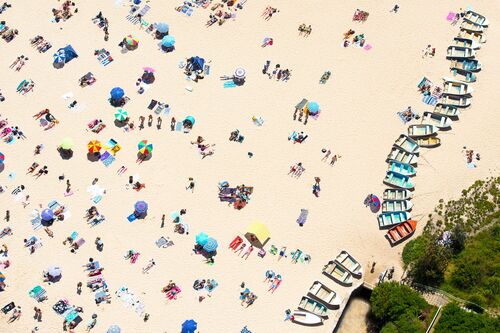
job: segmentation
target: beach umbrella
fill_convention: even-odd
[[[139,40],[135,37],[131,35],[127,35],[129,36],[126,36],[125,40],[126,40],[127,45],[132,46],[137,46],[139,44]]]
[[[47,271],[50,276],[55,277],[59,277],[62,273],[62,269],[57,266],[50,266]]]
[[[316,114],[319,110],[319,104],[317,102],[311,101],[307,104],[307,107],[310,113],[312,114]]]
[[[162,22],[157,25],[157,31],[161,33],[167,33],[169,30],[169,25],[166,23]]]
[[[134,5],[137,5],[141,4],[142,0],[133,0]]]
[[[153,145],[149,143],[148,145],[147,140],[142,140],[138,145],[139,152],[144,155],[148,155],[152,152],[153,148]]]
[[[67,137],[63,139],[60,145],[61,148],[65,150],[70,150],[74,145],[74,143],[72,139],[68,137]]]
[[[197,323],[193,320],[186,320],[182,325],[182,329],[181,333],[194,333],[197,328]]]
[[[0,163],[4,163],[3,162],[5,159],[5,155],[4,154],[0,152]]]
[[[245,79],[246,71],[242,68],[237,68],[235,71],[234,76],[235,78],[240,79]]]
[[[148,209],[148,204],[146,202],[142,201],[137,201],[139,202],[136,202],[134,207],[136,212],[140,214],[146,213]]]
[[[192,68],[194,71],[203,70],[205,61],[204,59],[197,56],[190,58],[189,61],[192,65]]]
[[[110,93],[112,99],[121,99],[125,94],[123,89],[119,87],[116,87],[112,89]]]
[[[42,220],[46,221],[50,221],[54,219],[54,213],[52,209],[48,208],[42,210],[41,215]]]
[[[124,121],[128,118],[128,114],[125,110],[121,109],[118,109],[116,113],[114,115],[116,120],[121,121],[119,122]]]
[[[195,123],[195,118],[192,116],[187,116],[184,121],[187,121],[191,123],[191,125],[194,125]]]
[[[206,252],[213,252],[217,249],[218,245],[217,241],[213,238],[209,237],[211,238],[208,238],[203,248]]]
[[[196,236],[196,243],[202,246],[204,246],[207,242],[209,238],[209,237],[206,233],[202,232],[201,232],[197,235]]]
[[[156,70],[150,67],[144,67],[143,70],[148,73],[154,73],[155,71]]]
[[[173,37],[174,36],[168,35],[164,37],[163,36],[162,42],[162,46],[167,47],[172,47],[175,43],[175,38]]]
[[[97,140],[93,140],[88,143],[88,150],[90,153],[94,153],[99,152],[102,148],[102,144]]]
[[[62,50],[60,50],[54,54],[54,63],[64,63],[66,59],[66,56],[64,50],[60,49]]]
[[[107,333],[121,333],[121,330],[119,326],[117,325],[113,325],[108,328]]]
[[[4,274],[0,272],[0,282],[6,281],[4,280],[6,279]]]

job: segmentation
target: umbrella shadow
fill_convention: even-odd
[[[58,149],[60,157],[64,160],[68,160],[72,158],[73,157],[73,153],[72,149],[64,149],[60,148]]]
[[[100,157],[101,156],[99,152],[92,153],[88,152],[90,153],[87,153],[87,159],[91,162],[95,162],[99,161]]]
[[[204,258],[208,259],[216,256],[217,255],[217,251],[216,250],[211,252],[207,252],[206,250],[203,250],[200,252]]]
[[[5,167],[4,163],[0,163],[0,173],[4,171]]]
[[[142,163],[142,162],[150,160],[152,157],[152,153],[145,155],[139,152],[138,151],[137,156],[138,161]]]
[[[127,119],[123,121],[118,121],[120,120],[115,119],[114,123],[116,127],[121,128],[127,125],[128,121],[128,117]]]
[[[45,220],[41,219],[41,225],[45,227],[49,227],[53,225],[54,221],[54,219],[49,220]]]

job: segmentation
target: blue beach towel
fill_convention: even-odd
[[[127,218],[129,222],[132,222],[136,220],[137,218],[135,214],[133,213],[131,214],[127,217]]]
[[[236,84],[232,81],[226,81],[223,86],[225,87],[223,88],[232,88],[236,87]]]
[[[431,96],[427,95],[429,96],[424,96],[422,101],[426,104],[434,106],[437,104],[437,99],[433,96]]]

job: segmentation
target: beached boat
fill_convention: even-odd
[[[415,140],[404,134],[401,134],[397,140],[395,141],[394,146],[397,146],[410,153],[417,154],[419,153],[419,147]]]
[[[475,24],[469,21],[465,21],[465,20],[461,22],[460,29],[466,30],[472,32],[480,33],[484,33],[485,32],[487,27]]]
[[[489,23],[488,19],[484,16],[471,10],[468,10],[465,15],[463,19],[464,20],[480,26],[486,27],[490,24]]]
[[[453,123],[453,121],[449,118],[443,115],[427,111],[423,113],[423,115],[422,122],[428,124],[433,125],[439,128],[440,129],[450,128]]]
[[[351,255],[345,250],[342,250],[337,256],[335,260],[339,263],[345,268],[356,278],[361,278],[361,277],[363,273],[363,268],[359,262]]]
[[[455,37],[452,45],[457,46],[459,46],[471,48],[475,50],[479,49],[481,47],[480,43],[474,40],[468,38],[462,37]]]
[[[342,298],[334,291],[329,288],[319,281],[315,281],[309,290],[309,295],[319,300],[327,307],[333,309],[339,307],[342,302]]]
[[[449,46],[447,50],[447,54],[446,58],[449,59],[471,59],[475,57],[475,51],[471,48],[463,47],[459,46],[455,46],[451,45],[453,46]]]
[[[408,211],[412,209],[413,205],[413,203],[409,200],[384,200],[382,204],[382,213],[394,212],[403,211]]]
[[[417,222],[414,220],[408,220],[392,228],[387,232],[386,236],[389,241],[391,245],[395,245],[405,240],[412,236],[412,235],[416,229]]]
[[[406,176],[414,176],[416,173],[416,168],[411,165],[406,163],[396,162],[390,162],[388,165],[388,171],[392,171]]]
[[[470,97],[464,96],[460,96],[444,95],[438,102],[438,104],[442,104],[448,106],[454,106],[458,107],[463,108],[467,107],[471,105],[472,98]]]
[[[427,124],[419,124],[415,125],[410,125],[408,128],[408,135],[412,138],[416,138],[430,136],[435,134],[438,130],[439,129],[435,126]]]
[[[443,78],[444,82],[443,93],[445,95],[449,95],[460,96],[469,95],[473,93],[473,88],[466,83],[456,80],[449,78]]]
[[[411,218],[411,214],[407,212],[401,211],[397,212],[391,212],[379,214],[378,219],[379,224],[379,228],[387,228],[392,227],[398,224],[406,221]]]
[[[403,189],[410,189],[414,188],[414,186],[411,182],[409,177],[395,172],[390,171],[386,171],[386,176],[383,182],[388,185],[397,187]]]
[[[482,63],[475,59],[471,59],[469,60],[452,60],[450,63],[450,69],[453,70],[455,69],[460,70],[464,70],[474,72],[480,71],[482,67]]]
[[[417,164],[418,160],[418,156],[414,154],[409,153],[401,148],[394,146],[393,147],[391,151],[387,157],[387,161],[391,162],[393,161],[408,164]]]
[[[334,280],[335,281],[342,285],[348,286],[352,285],[353,279],[352,275],[349,271],[334,260],[328,263],[323,269],[323,273]]]
[[[306,296],[303,296],[299,304],[298,308],[301,310],[307,311],[316,315],[324,318],[328,316],[328,310],[325,305],[321,303]]]
[[[434,113],[452,118],[458,118],[458,117],[460,113],[458,108],[451,106],[446,106],[441,104],[437,104],[433,112]]]
[[[477,78],[476,74],[474,72],[465,70],[451,69],[451,72],[456,79],[462,81],[462,82],[471,83],[475,82]]]
[[[459,37],[462,37],[474,40],[480,43],[484,43],[488,40],[487,39],[484,33],[472,32],[465,30],[460,30],[460,32],[458,34]]]
[[[407,200],[412,198],[412,194],[409,190],[399,189],[386,189],[383,193],[383,200]]]
[[[312,313],[306,311],[294,310],[292,313],[294,319],[292,321],[296,323],[308,326],[313,326],[320,325],[323,323],[323,319],[320,317]]]
[[[417,139],[417,141],[421,147],[428,148],[433,148],[438,146],[442,143],[441,142],[440,138],[434,137],[429,137],[425,138],[421,138]]]

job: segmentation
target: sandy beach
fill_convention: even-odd
[[[0,308],[12,301],[23,309],[21,319],[7,324],[10,315],[0,314],[0,332],[30,332],[36,325],[41,333],[63,332],[63,317],[51,309],[61,298],[84,309],[75,332],[84,332],[93,313],[97,314],[97,324],[90,332],[106,332],[111,325],[119,325],[122,332],[181,332],[181,324],[189,318],[198,322],[198,333],[240,332],[245,325],[253,333],[276,332],[332,332],[334,320],[325,320],[321,327],[305,327],[285,320],[285,309],[295,309],[314,281],[321,281],[342,295],[349,291],[322,274],[322,268],[344,248],[365,268],[361,281],[373,282],[381,271],[395,266],[395,280],[403,274],[400,257],[404,243],[391,248],[376,217],[362,202],[370,192],[382,197],[387,156],[394,141],[407,127],[396,114],[409,106],[420,115],[434,107],[423,103],[417,85],[425,76],[438,86],[450,73],[445,51],[460,29],[446,20],[447,14],[469,6],[489,18],[488,41],[476,52],[483,68],[474,84],[473,105],[462,112],[449,131],[440,131],[441,147],[421,150],[412,201],[418,235],[439,199],[452,199],[476,180],[498,174],[500,150],[496,104],[500,74],[496,61],[500,47],[500,4],[494,1],[400,1],[398,13],[391,12],[393,1],[272,1],[249,0],[225,24],[205,27],[213,6],[194,8],[190,17],[173,9],[183,2],[152,0],[147,3],[152,9],[142,18],[148,22],[166,22],[176,41],[174,52],[161,52],[158,39],[125,19],[131,7],[128,1],[75,0],[78,11],[66,21],[53,22],[52,8],[60,8],[58,0],[8,1],[11,7],[0,14],[0,19],[19,33],[10,43],[0,39],[0,90],[6,100],[0,103],[0,120],[8,117],[8,126],[18,126],[27,138],[10,143],[0,141],[0,152],[6,155],[0,181],[7,191],[0,194],[0,229],[10,226],[13,234],[0,239],[8,248],[10,267],[0,270],[5,276],[6,289],[0,293]],[[243,238],[248,225],[257,219],[267,226],[270,236],[262,259],[255,248],[246,261],[227,247],[237,235]],[[65,206],[65,220],[52,223],[53,239],[41,228],[34,231],[30,222],[33,209],[43,210],[54,199]],[[100,262],[112,302],[96,305],[84,268],[89,258]],[[254,188],[245,207],[238,210],[217,198],[221,181]],[[87,159],[89,140],[99,140],[103,145],[112,138],[122,147],[109,167]],[[136,128],[127,132],[114,125],[116,109],[108,102],[112,88],[121,87],[130,100],[123,106]],[[204,57],[212,72],[197,82],[188,81],[178,63],[194,56]],[[202,231],[217,240],[218,246],[213,266],[193,251],[195,236]],[[306,125],[293,120],[294,106],[304,98],[318,103],[321,111],[317,119],[310,117]],[[114,293],[126,286],[144,306],[147,322]],[[266,60],[292,71],[287,82],[270,79],[261,72]],[[60,69],[53,68],[53,53],[70,44],[79,56]],[[247,71],[244,85],[225,89],[219,76],[232,75],[238,67]],[[343,45],[343,34],[350,29],[364,36],[371,49]],[[156,114],[147,108],[152,99],[167,103],[171,109],[158,130]],[[190,133],[169,130],[172,116],[181,121],[189,115],[197,119]],[[146,66],[154,69],[155,81],[140,95],[136,83]],[[47,108],[59,123],[45,131],[33,115]],[[189,226],[188,234],[175,233],[171,213],[186,209],[183,219]],[[219,285],[210,294],[192,289],[196,279],[215,279]],[[138,200],[148,202],[147,217],[131,222],[127,220]],[[86,222],[85,213],[94,204],[106,220],[93,228]],[[136,163],[139,141],[146,140],[155,147],[147,161]],[[62,278],[56,283],[43,282],[43,271],[54,265],[62,269]],[[282,276],[282,284],[272,293],[268,291],[270,284],[263,282],[269,269]],[[62,242],[74,232],[87,241],[74,253]],[[250,307],[240,305],[241,282],[258,297]],[[129,33],[140,41],[137,50],[122,52],[118,45]],[[109,20],[109,41],[104,41],[104,32],[91,20],[100,12]],[[201,135],[215,152],[204,158],[192,143]],[[46,53],[40,53],[29,43],[38,34],[53,45]],[[68,136],[74,143],[71,159],[62,159],[57,149]],[[95,178],[105,193],[96,205],[87,189]],[[467,168],[463,146],[481,155],[476,168]],[[37,179],[26,172],[33,162],[47,166],[48,174]],[[39,284],[46,290],[48,299],[39,304],[27,293]],[[31,255],[22,242],[35,234],[44,244]],[[181,290],[176,299],[168,300],[162,290],[172,279]],[[110,52],[114,61],[103,67],[93,52],[104,48]],[[20,82],[29,79],[36,83],[32,91],[22,95],[15,91]],[[86,125],[93,119],[101,119],[107,126],[99,133],[91,132]],[[299,249],[312,260],[292,264],[290,252]],[[91,71],[97,80],[92,86],[79,87],[79,78]],[[11,192],[21,185],[29,198],[26,207]],[[298,178],[288,175],[290,166],[300,162],[306,170]],[[30,58],[19,71],[8,67],[20,55]],[[357,7],[369,13],[366,22],[352,22]],[[270,246],[287,247],[287,259],[269,253]],[[154,243],[162,236],[172,239],[173,246],[159,249]],[[294,130],[309,135],[303,143],[287,139]],[[139,117],[153,115],[153,125],[138,129]],[[141,253],[134,265],[123,257],[129,249]],[[267,21],[260,15],[269,5],[279,10]],[[301,23],[313,26],[309,37],[298,36]],[[310,213],[302,228],[295,222],[304,208]],[[130,176],[146,186],[138,192],[128,185]],[[236,128],[244,138],[242,143],[227,140]],[[318,198],[312,192],[316,177],[321,178],[321,191]],[[421,56],[428,44],[437,50],[434,57]],[[33,319],[35,305],[43,311],[41,323]],[[326,84],[318,84],[324,71],[332,71]],[[148,274],[142,273],[151,258],[156,262]],[[265,36],[273,39],[273,45],[260,47]],[[103,251],[96,250],[96,236],[104,242]],[[252,122],[252,116],[264,119],[262,127]],[[194,191],[186,190],[191,176],[195,182]],[[45,146],[39,155],[32,154],[39,143]],[[72,195],[66,195],[66,180],[70,180]],[[333,152],[326,163],[322,149]],[[80,280],[83,284],[81,296],[75,293]],[[161,215],[166,214],[165,226],[161,229]],[[121,165],[128,169],[122,174],[116,174]],[[333,155],[342,156],[330,166]],[[373,261],[377,270],[369,273]],[[77,107],[67,107],[75,99]],[[3,219],[8,209],[10,221]]]

